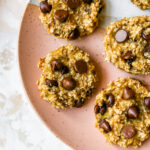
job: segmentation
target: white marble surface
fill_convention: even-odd
[[[54,136],[41,121],[33,110],[24,94],[19,76],[17,62],[17,41],[20,21],[23,14],[24,9],[27,2],[27,0],[0,0],[0,150],[48,150],[46,149],[53,150],[70,150],[70,148],[63,143]]]
[[[48,150],[46,149],[53,150],[70,150],[70,148],[63,143],[54,136],[41,121],[33,110],[24,94],[19,76],[17,61],[17,41],[20,22],[24,11],[27,0],[0,0],[0,150]],[[106,22],[110,21],[112,16],[118,18],[126,16],[149,15],[150,11],[143,11],[139,10],[136,6],[132,5],[129,0],[107,0],[106,8],[104,12]]]

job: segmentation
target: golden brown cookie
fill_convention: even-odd
[[[150,134],[150,93],[146,87],[139,81],[134,79],[128,78],[118,78],[118,79],[109,83],[106,88],[99,93],[96,98],[95,108],[96,126],[105,137],[110,144],[113,144],[118,145],[122,147],[126,147],[131,146],[135,148],[139,147],[148,138]]]
[[[143,10],[148,9],[150,9],[150,0],[132,0],[130,1],[141,9]]]
[[[150,72],[150,16],[140,16],[136,17],[130,18],[125,18],[120,21],[115,22],[109,25],[106,30],[106,34],[104,42],[105,48],[106,60],[112,63],[117,67],[127,72],[134,74],[149,74]]]
[[[92,62],[88,53],[83,51],[79,47],[71,45],[66,45],[61,47],[56,50],[49,53],[46,57],[41,59],[39,63],[39,68],[42,69],[42,73],[39,81],[38,82],[38,87],[41,93],[41,97],[46,100],[54,106],[52,107],[65,109],[66,108],[79,107],[83,106],[88,97],[91,96],[95,87],[95,84],[97,80],[96,75],[95,67]]]
[[[93,32],[98,25],[99,19],[99,15],[101,11],[104,6],[104,4],[103,0],[46,0],[42,0],[40,4],[41,13],[40,18],[42,23],[48,31],[48,33],[52,34],[59,38],[64,38],[68,40],[73,40],[78,38],[89,34]]]

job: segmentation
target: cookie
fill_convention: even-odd
[[[125,18],[120,21],[115,22],[109,25],[106,30],[106,34],[104,42],[105,50],[106,60],[112,63],[117,67],[127,72],[134,74],[149,74],[150,72],[150,16],[136,16],[138,17],[129,18]]]
[[[141,9],[143,10],[148,9],[150,9],[150,1],[148,0],[132,0],[130,1]]]
[[[122,147],[126,147],[131,146],[135,148],[139,147],[148,138],[150,134],[150,93],[146,87],[139,81],[134,79],[128,78],[118,78],[118,79],[114,81],[109,83],[106,88],[99,93],[96,98],[95,108],[94,108],[96,120],[96,126],[105,137],[110,144],[113,144],[118,145]]]
[[[95,67],[92,62],[88,53],[82,50],[76,46],[70,45],[66,45],[61,47],[56,50],[49,53],[45,58],[41,58],[38,67],[43,70],[40,79],[37,83],[38,83],[38,87],[41,93],[41,97],[46,100],[53,105],[53,107],[62,109],[76,107],[82,107],[89,96],[91,96],[95,87],[95,84],[97,80],[96,74]]]
[[[104,4],[103,0],[49,0],[45,1],[42,0],[40,4],[41,13],[40,18],[42,23],[48,31],[48,33],[52,34],[59,38],[63,38],[69,40],[74,40],[78,38],[92,33],[98,25],[99,19],[99,15],[101,11],[104,6]]]

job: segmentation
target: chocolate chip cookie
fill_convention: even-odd
[[[139,7],[143,10],[148,9],[150,9],[150,0],[131,0],[131,2],[135,4],[135,5]]]
[[[118,78],[118,79],[114,81],[109,83],[105,89],[100,92],[101,93],[97,95],[96,100],[95,106],[94,108],[96,120],[96,126],[100,131],[106,138],[109,143],[112,144],[118,145],[122,147],[126,147],[131,146],[135,148],[139,147],[148,138],[150,134],[150,93],[146,87],[139,81],[135,79],[127,78]]]
[[[99,19],[99,15],[101,11],[104,6],[104,4],[103,0],[42,0],[40,3],[41,14],[40,17],[42,23],[48,31],[48,33],[52,34],[59,38],[64,38],[68,40],[74,40],[78,38],[89,34],[93,32],[98,25]]]
[[[56,50],[51,52],[44,58],[40,59],[39,65],[38,65],[41,70],[42,68],[42,73],[40,79],[37,83],[38,83],[38,87],[41,93],[41,97],[46,100],[53,105],[53,107],[62,109],[76,107],[82,107],[89,96],[91,96],[95,87],[95,84],[97,80],[96,74],[95,67],[91,61],[88,53],[75,46],[71,45],[66,45],[61,47]]]
[[[129,18],[125,18],[120,21],[115,22],[109,25],[106,30],[106,34],[104,42],[105,48],[106,60],[113,63],[115,66],[127,72],[134,74],[149,74],[150,72],[150,16],[136,16],[138,17]]]

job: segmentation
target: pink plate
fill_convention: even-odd
[[[104,49],[103,45],[104,29],[99,29],[89,36],[72,42],[68,42],[64,40],[58,39],[51,35],[49,35],[42,25],[39,19],[39,14],[40,12],[38,7],[33,5],[29,4],[24,15],[21,27],[19,41],[19,60],[20,70],[24,87],[26,91],[30,101],[37,112],[47,126],[52,131],[62,140],[73,148],[77,150],[117,150],[123,150],[119,147],[114,146],[107,144],[104,137],[95,127],[95,118],[93,110],[95,99],[96,94],[103,88],[105,88],[107,83],[114,80],[118,77],[128,77],[130,76],[141,80],[148,85],[150,81],[150,76],[134,76],[124,72],[116,68],[111,64],[104,61]],[[90,53],[91,56],[95,63],[99,76],[100,82],[97,84],[99,85],[93,97],[88,101],[84,107],[80,108],[75,108],[67,110],[61,110],[59,111],[53,108],[45,101],[40,98],[36,83],[40,76],[41,71],[38,70],[37,65],[40,58],[45,56],[48,52],[68,43],[70,43],[78,46],[86,51]],[[150,141],[148,139],[140,149],[141,150],[149,150],[150,145]]]

